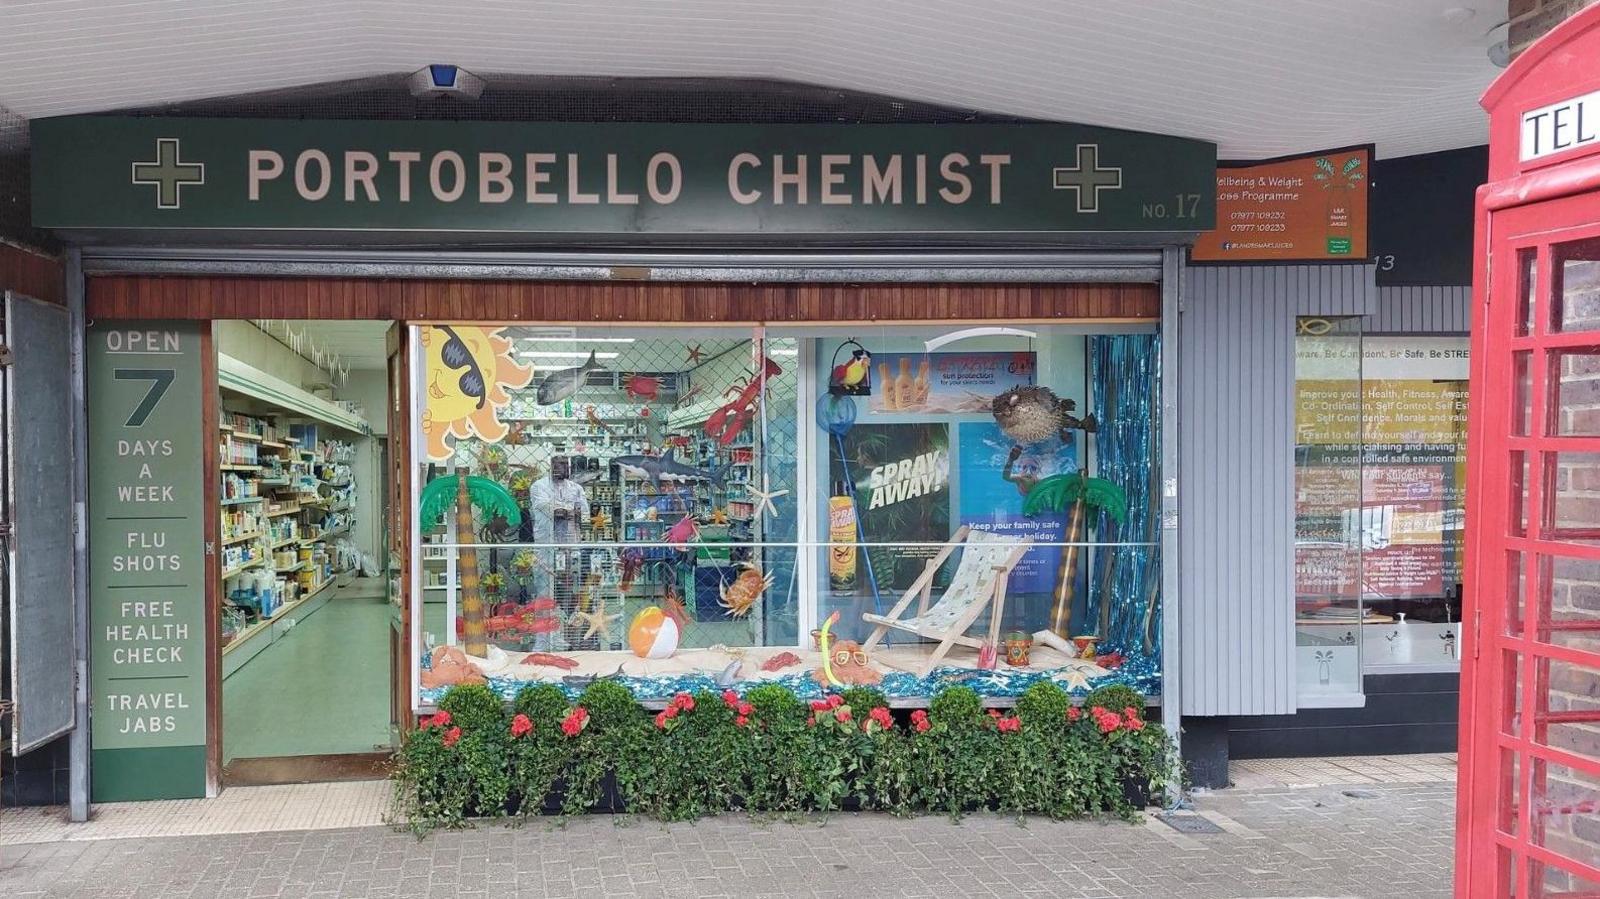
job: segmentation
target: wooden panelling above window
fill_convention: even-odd
[[[528,281],[101,276],[88,280],[87,299],[90,318],[131,319],[341,319],[584,322],[797,322],[940,321],[972,319],[1146,321],[1160,318],[1160,290],[1156,284],[887,284],[877,285]]]
[[[0,290],[9,290],[21,295],[56,304],[65,304],[64,292],[65,286],[63,266],[59,259],[39,252],[0,242]]]

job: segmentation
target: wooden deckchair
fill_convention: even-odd
[[[927,676],[955,644],[977,648],[998,643],[1008,578],[1032,543],[1032,538],[1019,539],[977,531],[963,525],[941,551],[927,562],[923,572],[887,615],[863,614],[864,621],[877,625],[862,648],[869,651],[893,628],[939,642],[920,669],[908,667],[920,676]],[[935,574],[957,547],[964,549],[951,583],[930,608],[930,591]],[[990,610],[988,640],[965,636],[966,631],[987,606]],[[900,618],[914,598],[919,600],[916,616]],[[882,664],[903,667],[880,657]]]

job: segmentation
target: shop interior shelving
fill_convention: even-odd
[[[315,546],[349,533],[353,525],[356,483],[352,471],[354,439],[371,433],[365,421],[347,410],[222,354],[219,358],[219,381],[224,397],[219,439],[221,450],[221,545],[228,558],[236,555],[221,572],[223,604],[250,610],[248,602],[234,603],[236,582],[247,572],[267,569],[287,592],[286,580],[295,584],[291,596],[266,615],[250,614],[222,650],[225,678],[329,600],[341,574],[329,559],[313,577],[303,574],[315,564]]]

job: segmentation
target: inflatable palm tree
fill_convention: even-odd
[[[513,495],[497,482],[489,478],[468,475],[464,471],[435,478],[426,485],[420,497],[420,521],[423,528],[437,527],[453,502],[456,520],[457,543],[476,543],[472,509],[477,508],[482,519],[489,520],[502,515],[512,528],[520,524],[520,511]],[[469,656],[487,657],[487,635],[476,548],[466,547],[459,550],[458,567],[463,625],[463,649]]]
[[[1049,629],[1064,638],[1071,638],[1070,616],[1076,588],[1080,544],[1093,521],[1097,523],[1102,512],[1120,524],[1126,519],[1127,496],[1120,486],[1108,480],[1088,476],[1084,469],[1072,474],[1055,475],[1041,480],[1028,492],[1023,504],[1023,514],[1031,516],[1044,512],[1068,514],[1063,536],[1064,543],[1049,621]]]

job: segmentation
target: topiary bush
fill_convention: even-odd
[[[888,707],[888,702],[886,696],[876,688],[864,686],[852,686],[842,691],[843,702],[853,708],[858,716],[865,715],[875,708]]]
[[[547,735],[552,732],[557,733],[560,721],[565,715],[570,704],[565,693],[554,684],[537,684],[524,687],[517,693],[513,701],[513,712],[527,716],[536,728],[535,734]]]
[[[1043,680],[1035,683],[1026,689],[1018,699],[1016,706],[1016,714],[1027,726],[1055,730],[1063,729],[1067,723],[1068,710],[1073,707],[1071,697],[1053,681]]]
[[[448,714],[453,724],[462,728],[463,733],[476,733],[498,730],[502,727],[505,717],[504,702],[485,684],[452,686],[438,702],[438,710]]]
[[[1147,705],[1144,695],[1132,687],[1120,684],[1113,684],[1096,688],[1086,695],[1083,704],[1085,708],[1099,707],[1121,713],[1125,708],[1132,707],[1142,714],[1145,710]]]

